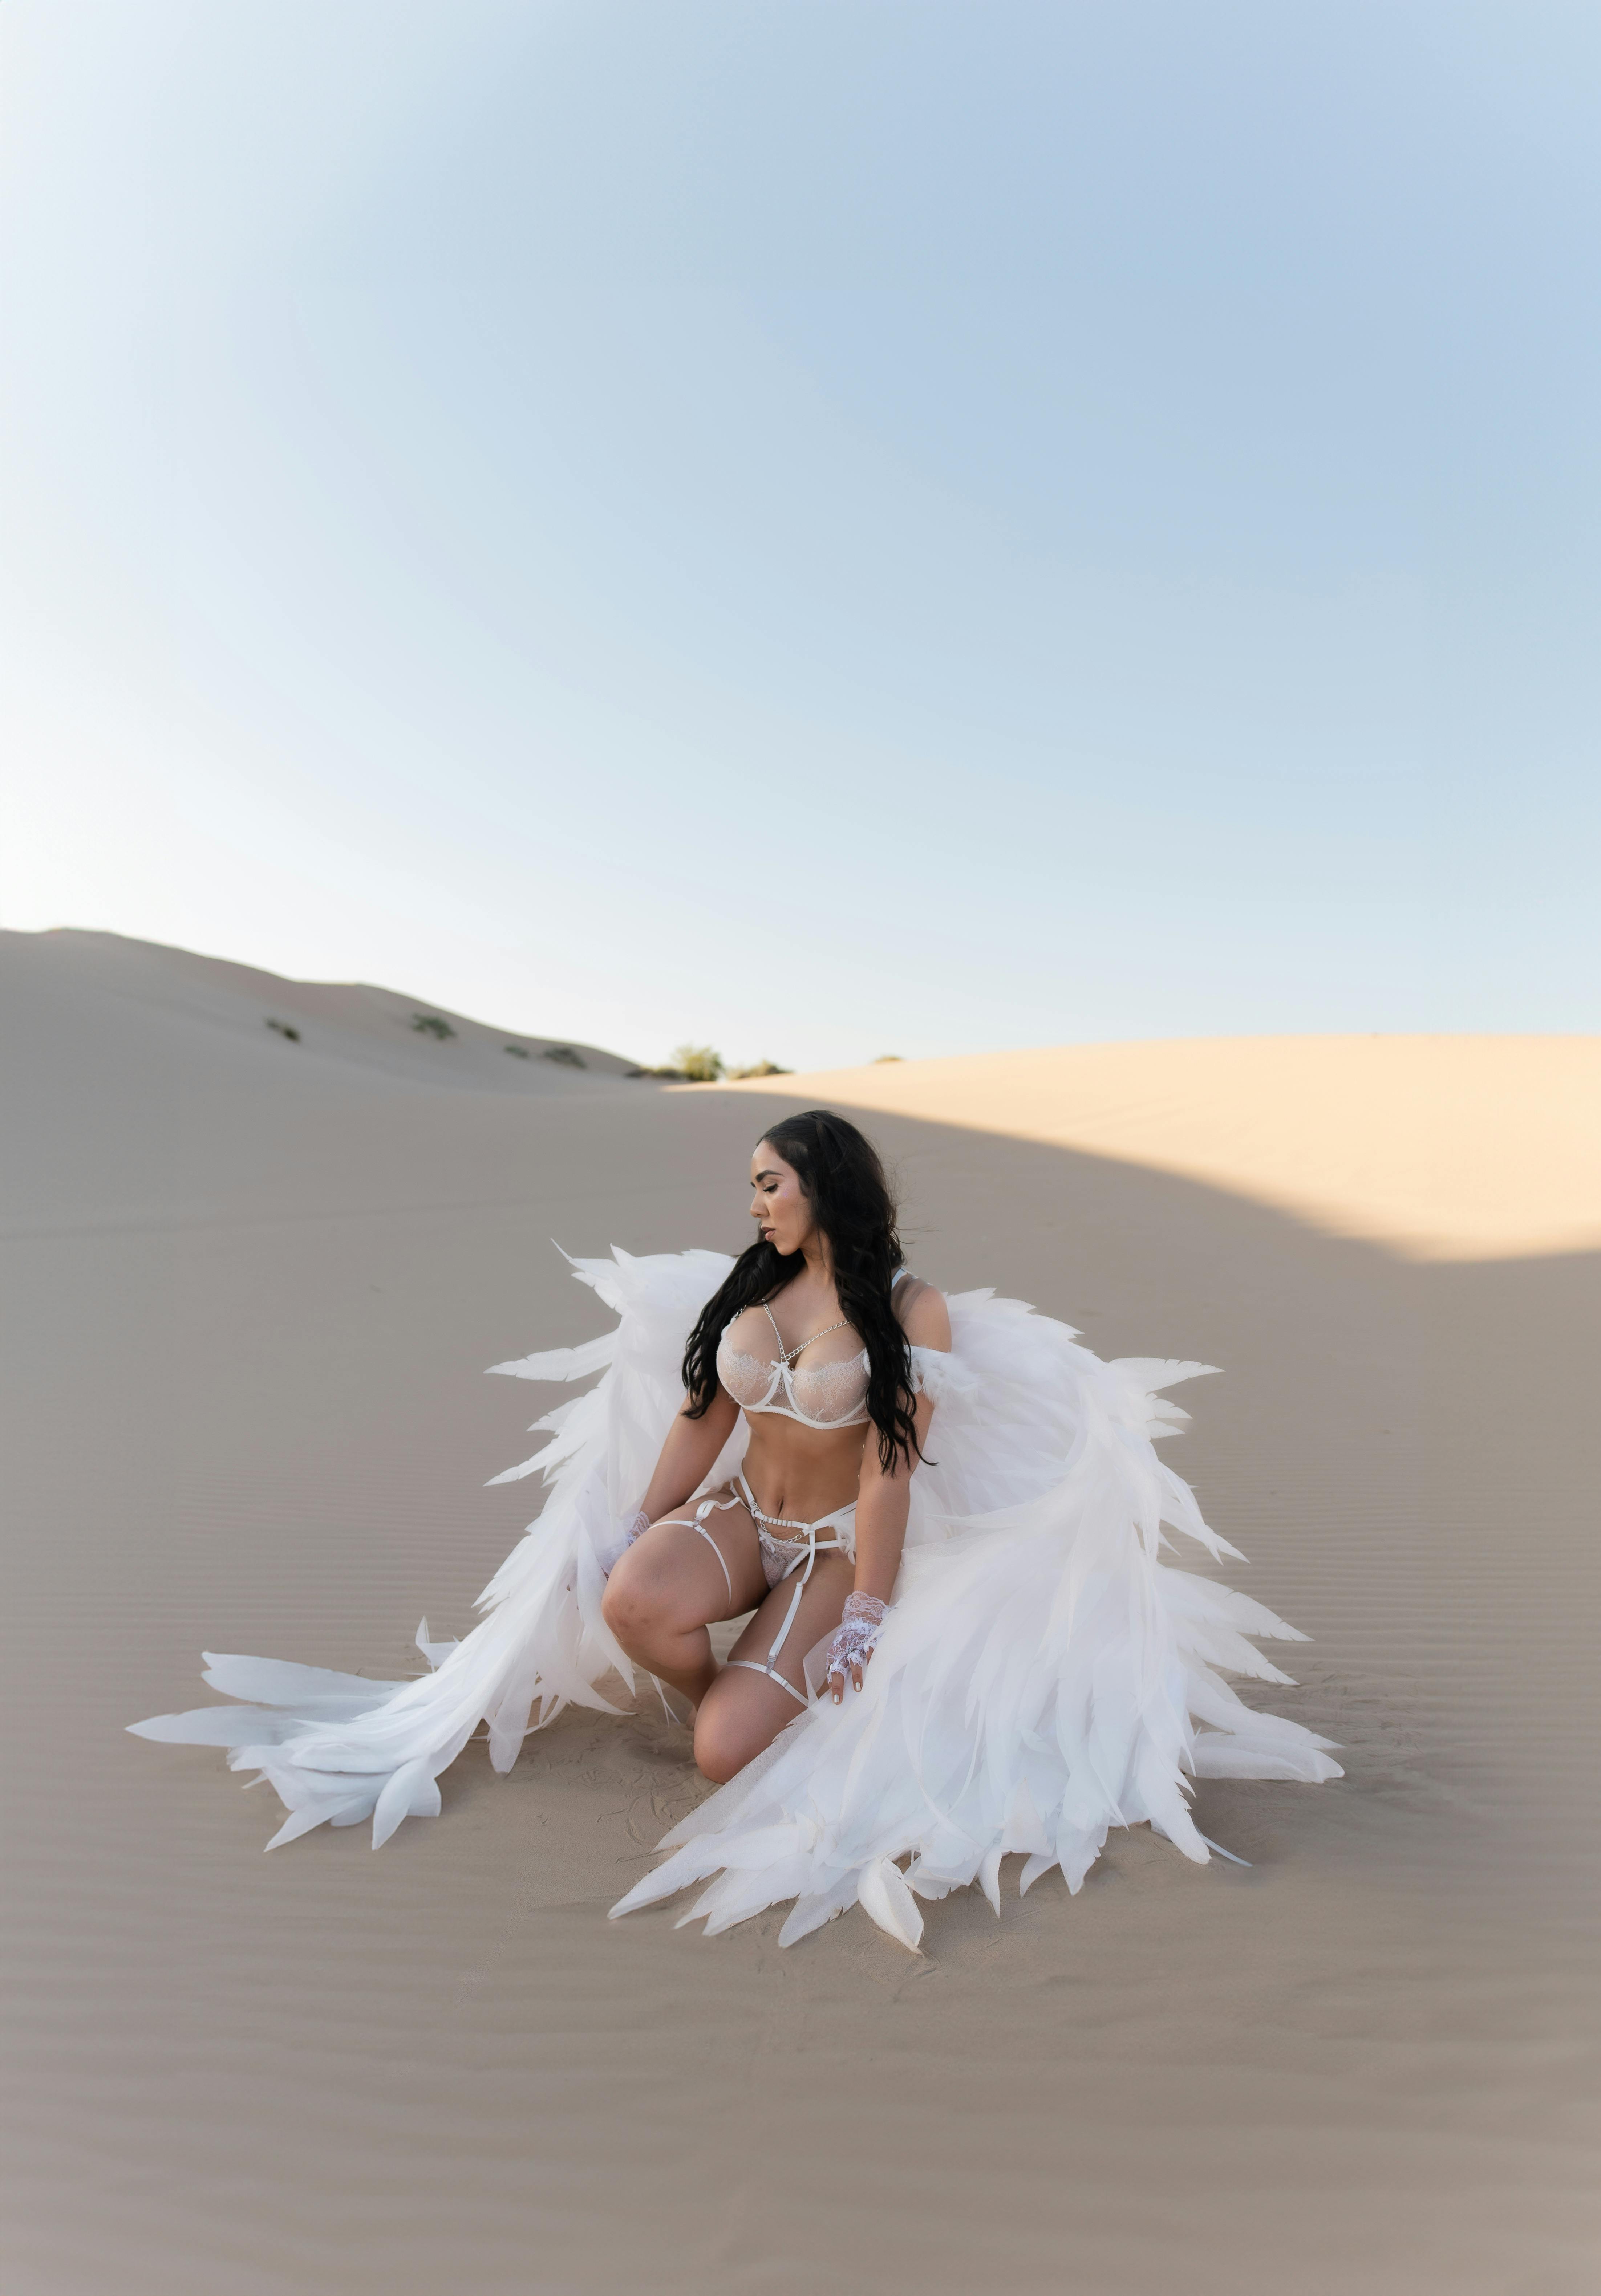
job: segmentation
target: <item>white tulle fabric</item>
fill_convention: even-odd
[[[1323,1738],[1242,1703],[1226,1675],[1288,1683],[1248,1639],[1304,1639],[1260,1604],[1165,1560],[1175,1531],[1218,1559],[1238,1553],[1215,1535],[1153,1443],[1186,1420],[1161,1390],[1210,1367],[1138,1359],[1102,1363],[1063,1324],[976,1292],[950,1298],[952,1352],[914,1351],[920,1386],[936,1403],[928,1461],[915,1476],[905,1564],[860,1693],[810,1704],[761,1756],[665,1838],[668,1858],[612,1908],[616,1915],[704,1883],[683,1920],[704,1916],[710,1934],[775,1904],[795,1901],[780,1937],[787,1945],[855,1903],[908,1948],[921,1938],[919,1903],[977,1880],[998,1910],[1000,1858],[1023,1852],[1022,1888],[1055,1864],[1076,1892],[1112,1826],[1146,1822],[1198,1863],[1210,1854],[1189,1814],[1189,1781],[1198,1775],[1322,1780],[1341,1775]],[[147,1738],[228,1746],[231,1766],[267,1776],[290,1812],[269,1848],[319,1825],[373,1821],[375,1847],[407,1816],[438,1814],[439,1775],[484,1720],[496,1767],[509,1769],[526,1735],[571,1702],[616,1711],[599,1686],[615,1674],[633,1691],[634,1670],[601,1619],[602,1551],[636,1506],[681,1396],[677,1368],[689,1325],[731,1263],[706,1251],[637,1259],[620,1251],[573,1268],[620,1317],[601,1340],[493,1368],[532,1380],[603,1379],[536,1423],[549,1446],[497,1482],[541,1470],[551,1488],[543,1512],[480,1599],[487,1617],[458,1644],[417,1640],[434,1671],[414,1683],[381,1683],[268,1660],[207,1655],[207,1683],[253,1705],[215,1706],[132,1726]],[[729,1476],[743,1450],[743,1420],[707,1484]]]

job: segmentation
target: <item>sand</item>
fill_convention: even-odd
[[[1367,1037],[1101,1045],[903,1063],[812,1076],[807,1087],[825,1103],[946,1122],[1178,1174],[1282,1210],[1328,1234],[1366,1238],[1407,1258],[1457,1260],[1601,1250],[1601,1047],[1594,1037]]]
[[[441,1066],[464,1043],[412,1037],[403,996],[353,1049],[309,1041],[341,992],[313,991],[299,1046],[265,1028],[291,988],[96,936],[5,936],[0,945],[5,1119],[6,1851],[7,2296],[365,2296],[370,2292],[801,2291],[836,2276],[886,2288],[1325,2295],[1590,2291],[1598,2280],[1595,1503],[1589,1451],[1601,1284],[1583,1171],[1594,1168],[1601,1045],[1570,1039],[1119,1046],[692,1089],[542,1062],[538,1091]],[[319,1833],[266,1859],[276,1806],[204,1750],[153,1748],[124,1723],[195,1702],[201,1646],[399,1672],[419,1617],[451,1632],[533,1508],[530,1486],[481,1487],[520,1456],[533,1397],[482,1367],[603,1326],[554,1250],[739,1243],[751,1136],[775,1111],[825,1098],[862,1109],[903,1175],[914,1266],[950,1288],[991,1282],[1079,1324],[1097,1350],[1195,1356],[1223,1365],[1171,1456],[1252,1565],[1229,1575],[1314,1636],[1277,1703],[1344,1742],[1348,1779],[1326,1787],[1204,1784],[1198,1821],[1252,1864],[1196,1870],[1144,1833],[1121,1837],[1076,1900],[1051,1876],[996,1918],[973,1892],[929,1909],[925,1958],[908,1959],[856,1915],[780,1955],[776,1915],[708,1943],[661,1912],[608,1925],[603,1912],[699,1788],[679,1735],[661,1719],[565,1716],[502,1781],[473,1747],[445,1780],[445,1813],[372,1854],[365,1833]],[[1531,1156],[1530,1095],[1567,1125],[1559,1155]]]

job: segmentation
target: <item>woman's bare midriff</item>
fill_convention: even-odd
[[[768,1412],[747,1414],[751,1434],[743,1469],[751,1491],[765,1514],[792,1521],[812,1522],[852,1503],[858,1496],[866,1429],[862,1423],[830,1431],[814,1430]]]

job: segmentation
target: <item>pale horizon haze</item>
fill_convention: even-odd
[[[0,926],[114,931],[308,978],[374,980],[499,1023],[660,1060],[684,1038],[800,1068],[1082,1040],[1351,1031],[1597,1029],[1601,311],[1601,14],[1582,5],[1071,5],[341,0],[257,9],[13,0],[0,20],[0,512],[5,657]]]

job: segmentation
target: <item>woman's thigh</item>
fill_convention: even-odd
[[[739,1617],[755,1607],[767,1591],[755,1527],[743,1501],[709,1513],[698,1529],[694,1521],[700,1501],[652,1524],[625,1554],[612,1571],[608,1592],[635,1612],[647,1611],[682,1629]]]
[[[695,1728],[695,1759],[706,1775],[723,1780],[732,1775],[771,1743],[781,1729],[802,1711],[805,1694],[803,1663],[807,1652],[837,1628],[854,1580],[853,1567],[841,1556],[819,1557],[776,1661],[769,1655],[789,1613],[795,1592],[795,1580],[782,1582],[768,1593],[730,1652],[730,1663],[711,1685],[698,1711]],[[736,1660],[773,1667],[789,1689]]]

